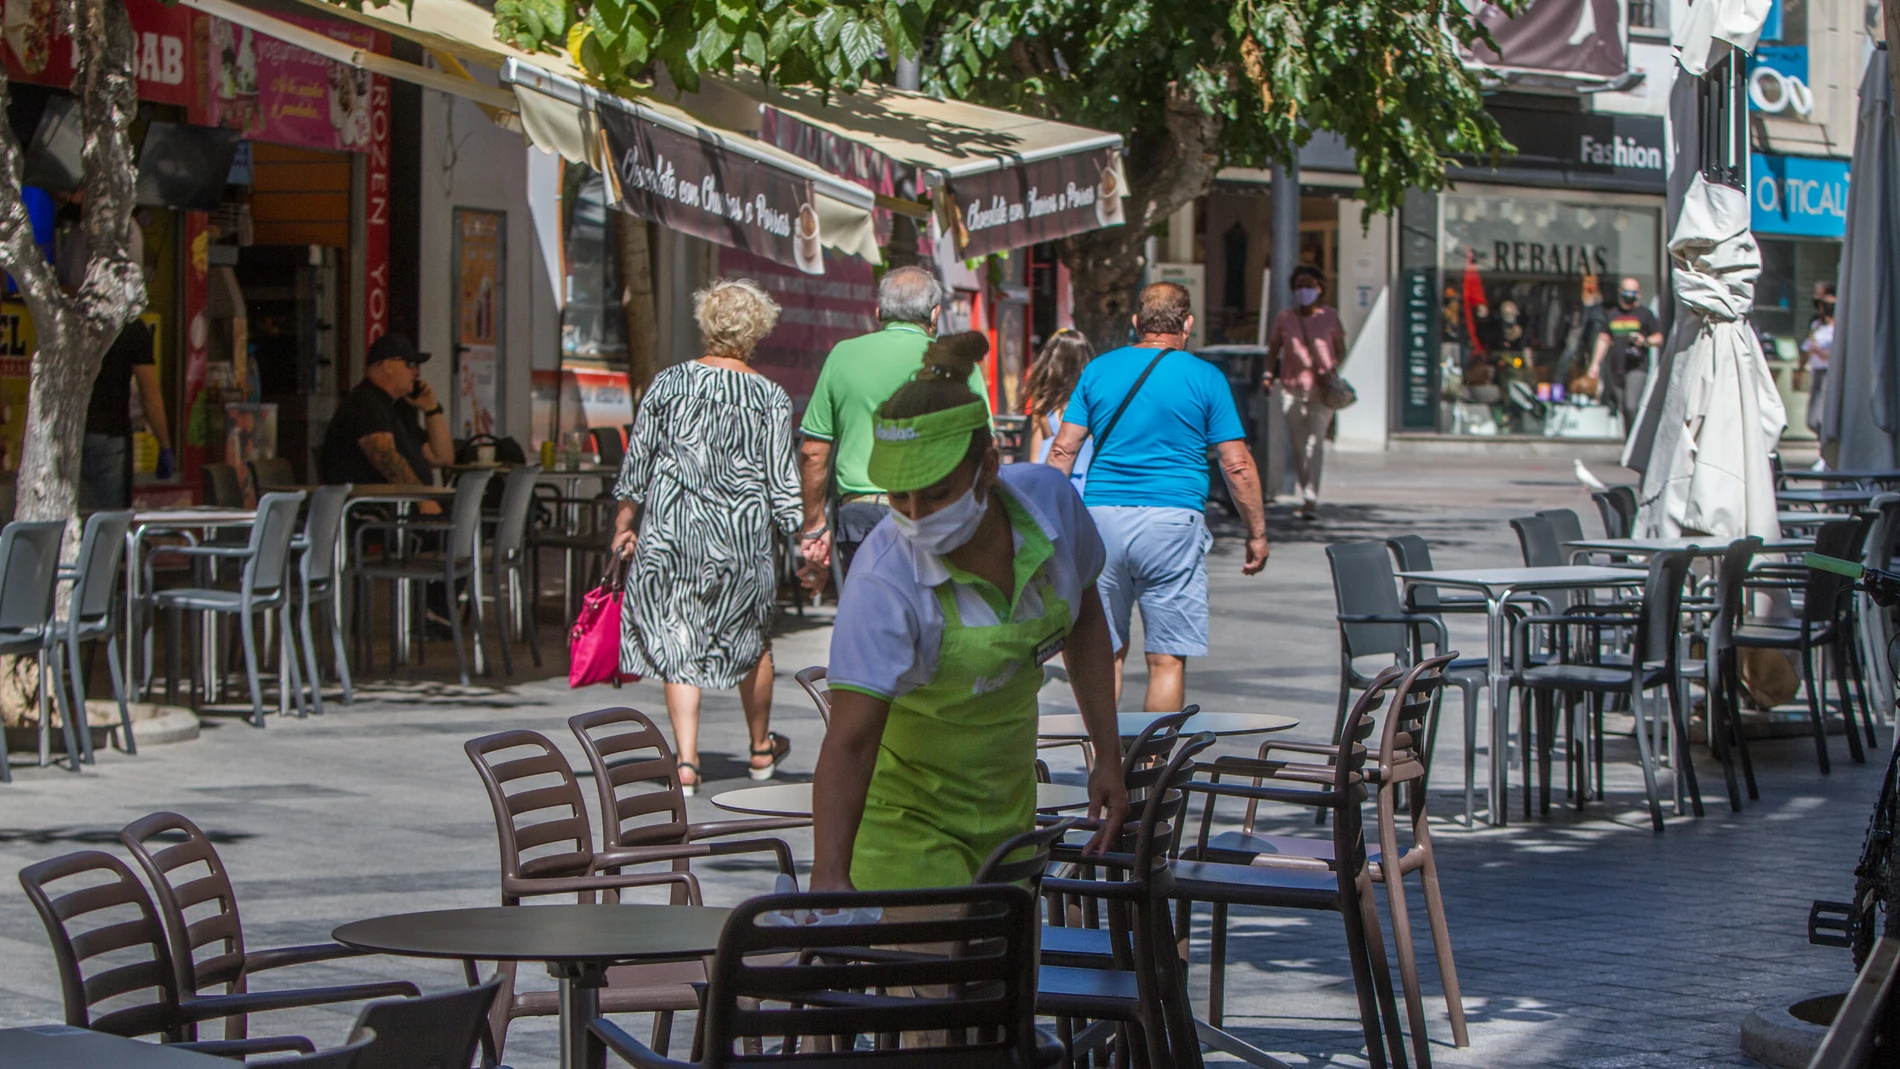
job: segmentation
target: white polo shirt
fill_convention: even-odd
[[[945,619],[934,587],[952,581],[959,613],[965,627],[992,626],[1000,623],[992,606],[970,585],[954,581],[942,557],[917,550],[887,517],[872,530],[856,553],[839,602],[827,669],[827,684],[867,692],[889,700],[903,696],[934,678]],[[998,487],[1014,500],[1052,543],[1052,554],[1019,593],[1013,610],[1017,621],[1036,618],[1044,613],[1043,589],[1067,602],[1071,625],[1082,610],[1082,595],[1094,584],[1105,562],[1105,550],[1091,518],[1067,476],[1044,464],[1014,464],[1001,467]],[[1013,528],[1015,550],[1021,551],[1024,536]]]

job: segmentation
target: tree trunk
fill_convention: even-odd
[[[619,296],[627,347],[627,374],[631,397],[635,406],[657,372],[657,330],[648,221],[623,212],[610,211],[621,283]]]
[[[76,43],[78,62],[73,84],[84,129],[84,231],[89,256],[79,290],[65,293],[35,243],[19,184],[21,150],[10,126],[0,123],[0,267],[15,279],[35,324],[36,348],[31,364],[26,424],[16,488],[16,517],[23,520],[64,520],[69,526],[64,554],[69,560],[77,550],[76,488],[87,406],[104,354],[123,326],[143,308],[146,298],[141,266],[130,261],[135,164],[127,133],[137,105],[132,66],[136,39],[121,0],[77,0],[55,11],[56,30],[68,30]],[[0,719],[12,725],[37,715],[16,686],[0,687]],[[6,88],[4,68],[0,68],[0,96]],[[14,678],[11,666],[0,666],[0,673]]]
[[[1075,323],[1099,353],[1120,346],[1128,334],[1132,311],[1145,262],[1145,241],[1152,229],[1182,207],[1210,191],[1220,163],[1220,142],[1226,126],[1223,117],[1202,113],[1183,93],[1170,91],[1166,130],[1131,134],[1123,160],[1130,193],[1124,202],[1125,224],[1083,233],[1058,242],[1058,256],[1071,273]]]

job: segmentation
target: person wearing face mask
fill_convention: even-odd
[[[1836,284],[1830,280],[1815,283],[1813,300],[1814,316],[1809,325],[1808,333],[1799,350],[1798,370],[1810,372],[1809,391],[1810,400],[1805,423],[1811,430],[1820,433],[1824,416],[1823,391],[1835,335]]]
[[[1344,330],[1334,308],[1319,303],[1323,284],[1322,272],[1309,265],[1299,265],[1292,275],[1294,307],[1282,310],[1273,321],[1262,388],[1271,392],[1277,383],[1280,388],[1280,403],[1292,443],[1292,457],[1301,504],[1297,513],[1302,520],[1315,521],[1325,440],[1335,412],[1324,403],[1324,380],[1336,374],[1345,354]]]
[[[1097,753],[1119,753],[1109,629],[1095,583],[1106,559],[1100,536],[1065,474],[1041,463],[1001,466],[985,402],[965,384],[989,344],[975,332],[941,337],[926,350],[923,369],[877,409],[867,472],[889,496],[891,511],[861,542],[839,601],[827,668],[831,713],[815,773],[813,891],[963,886],[999,843],[1034,826],[1036,780],[1034,766],[1041,664],[1060,654]],[[1090,816],[1104,821],[1090,848],[1112,841],[1127,807],[1117,760],[1103,759],[1089,776]]]
[[[1661,326],[1653,313],[1643,305],[1640,282],[1631,276],[1620,281],[1616,308],[1611,311],[1603,332],[1597,335],[1589,375],[1600,382],[1604,399],[1618,404],[1626,426],[1632,426],[1641,404],[1646,383],[1651,349],[1662,344]]]

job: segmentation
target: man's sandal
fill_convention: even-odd
[[[678,761],[677,768],[682,772],[690,769],[694,777],[692,782],[687,782],[683,776],[679,777],[682,795],[688,797],[695,796],[700,785],[701,775],[699,767],[695,763],[684,761]]]
[[[755,758],[768,755],[772,758],[771,763],[763,767],[749,766],[749,777],[755,781],[765,781],[773,778],[779,764],[790,751],[791,744],[788,738],[776,732],[768,732],[768,748],[751,750],[751,756]]]

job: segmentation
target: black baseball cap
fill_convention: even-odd
[[[406,335],[394,332],[382,334],[368,349],[366,364],[374,364],[389,360],[399,360],[406,363],[420,365],[430,360],[431,353],[417,351],[413,341]]]

